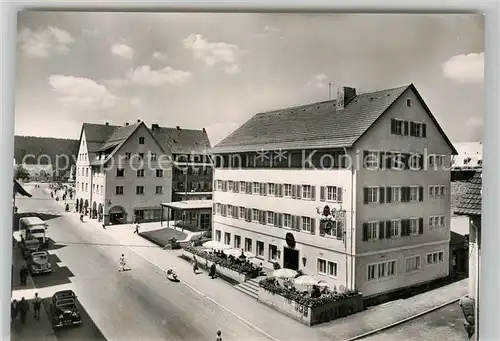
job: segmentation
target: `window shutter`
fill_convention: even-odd
[[[227,181],[223,181],[223,191],[227,191]]]
[[[267,212],[263,211],[259,211],[259,220],[260,224],[265,224],[265,219],[266,221],[265,213]]]
[[[278,225],[279,227],[283,227],[283,215],[282,213],[278,213]]]
[[[253,209],[249,208],[247,210],[247,218],[250,223],[252,220],[252,210]]]
[[[212,214],[215,215],[216,211],[216,205],[214,202],[213,207],[213,209]]]
[[[341,187],[337,187],[337,201],[340,203],[344,202],[343,201],[343,188]]]
[[[419,169],[422,170],[424,169],[424,156],[423,154],[419,154]]]
[[[364,204],[368,204],[368,193],[369,195],[368,190],[370,190],[366,187],[363,188],[364,198]]]
[[[279,190],[279,194],[280,192],[279,196],[282,197],[283,197],[284,193],[284,184],[278,184]]]
[[[363,229],[362,240],[364,241],[368,241],[368,223],[363,223]]]
[[[391,119],[391,134],[395,134],[396,132],[396,121],[395,119]]]
[[[261,183],[261,191],[262,195],[266,196],[267,194],[267,184],[265,183]]]
[[[426,138],[426,124],[422,124],[422,137],[425,138]]]
[[[240,182],[239,181],[235,181],[233,185],[234,191],[235,193],[239,193]]]
[[[425,187],[421,186],[419,188],[419,201],[422,202],[423,202],[424,192],[424,188]]]
[[[315,218],[311,218],[311,234],[315,235],[316,233],[316,220]]]
[[[392,188],[390,187],[386,187],[386,197],[385,195],[386,201],[387,203],[391,203],[392,201]]]
[[[291,227],[294,231],[296,228],[296,223],[295,216],[291,216]]]
[[[410,130],[410,136],[415,136],[415,124],[414,122],[410,122],[410,126],[409,124]]]
[[[326,190],[325,186],[320,186],[320,201],[326,201],[325,192],[325,188]]]
[[[391,170],[392,168],[392,160],[394,157],[394,153],[387,152],[386,154],[385,161],[385,169],[387,170]]]
[[[409,134],[409,123],[408,121],[404,121],[403,124],[404,130],[403,134],[404,136],[408,136]]]
[[[410,219],[405,219],[405,236],[409,236],[410,234]]]
[[[401,187],[401,202],[406,203],[407,201],[407,196],[406,191],[407,187],[403,187],[405,186]]]
[[[366,166],[367,158],[369,154],[369,152],[367,151],[363,151],[363,159],[362,163],[364,168],[368,168]]]
[[[239,208],[237,206],[233,206],[233,216],[235,219],[239,219]]]
[[[419,218],[419,227],[418,232],[419,234],[423,234],[423,218]]]
[[[386,153],[381,151],[379,152],[379,156],[378,169],[380,169],[378,170],[383,169],[383,168],[385,164],[384,162]]]
[[[319,234],[320,236],[324,236],[325,232],[324,228],[324,224],[320,219],[319,228]]]
[[[385,239],[385,225],[384,221],[380,221],[379,224],[379,239]]]
[[[301,224],[302,226],[301,222],[301,218],[300,216],[296,216],[297,223],[296,224],[296,228],[299,230],[301,230]]]
[[[413,156],[409,153],[405,153],[404,155],[405,161],[405,168],[403,169],[410,169],[410,164],[411,156]]]
[[[314,201],[316,200],[316,187],[315,185],[311,185],[311,200]]]
[[[386,231],[385,236],[386,239],[388,239],[392,237],[391,221],[386,221],[385,224]]]
[[[294,200],[297,196],[296,189],[296,185],[291,184],[293,185],[291,185],[292,193],[292,197]]]
[[[336,237],[338,240],[342,240],[343,239],[344,229],[343,222],[339,221],[337,221],[336,224]]]
[[[385,202],[385,187],[380,187],[378,188],[379,194],[379,203],[384,204]]]

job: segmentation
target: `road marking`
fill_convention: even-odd
[[[245,324],[259,332],[270,339],[274,341],[282,341],[274,337],[260,328],[253,324],[249,321],[240,316],[228,308],[218,302],[197,289],[186,282],[182,280],[178,281],[185,285],[192,290],[201,296],[205,298],[232,315]],[[131,250],[136,254],[165,273],[167,272],[160,266],[146,257],[140,254],[132,248],[128,247]]]

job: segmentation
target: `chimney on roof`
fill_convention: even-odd
[[[142,121],[139,119],[138,118],[137,123],[140,123]]]
[[[109,125],[109,122],[106,122],[105,125]]]
[[[202,130],[205,134],[206,133],[206,129],[204,128],[202,128]]]
[[[157,124],[152,124],[152,126],[151,130],[154,131],[158,129],[159,127],[159,125]]]
[[[180,126],[176,126],[176,128],[179,132],[181,129],[181,127]]]
[[[127,122],[126,121],[125,126],[128,126],[130,124]]]
[[[336,108],[339,109],[344,109],[356,96],[356,90],[355,88],[347,87],[344,86],[337,89],[337,97]]]

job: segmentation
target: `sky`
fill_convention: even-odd
[[[330,82],[335,95],[337,86],[355,87],[358,92],[369,92],[413,83],[452,142],[482,141],[484,58],[484,17],[479,15],[457,14],[430,15],[426,14],[280,14],[180,13],[21,12],[18,17],[17,70],[15,118],[15,134],[20,135],[59,137],[79,139],[82,122],[123,124],[141,119],[148,125],[156,123],[161,126],[206,129],[213,146],[258,112],[328,100]]]

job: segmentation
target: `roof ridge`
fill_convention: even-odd
[[[268,111],[259,112],[254,115],[255,116],[267,114],[271,114],[283,111],[288,110],[300,109],[306,107],[311,106],[328,103],[329,102],[333,102],[331,103],[336,104],[336,98],[331,100],[322,101],[318,102],[314,102],[306,104],[299,105],[281,108]]]
[[[180,129],[176,127],[167,127],[159,126],[154,130],[159,129],[169,129],[181,131],[188,131],[205,132],[206,134],[206,132],[202,127],[202,129],[184,128],[180,127]],[[152,130],[154,129],[150,128],[148,129]]]

